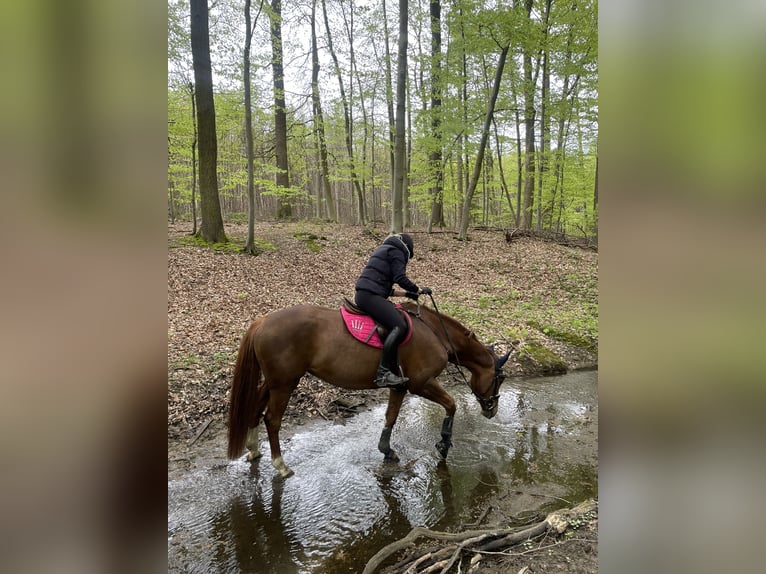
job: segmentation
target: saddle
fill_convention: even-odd
[[[370,346],[381,349],[383,348],[383,342],[388,334],[389,330],[377,323],[368,315],[363,312],[355,303],[344,297],[343,305],[340,309],[344,324],[351,335],[358,340]],[[404,315],[407,323],[407,334],[400,346],[407,344],[411,338],[412,334],[412,322],[411,318],[404,308],[398,304],[394,304],[398,311]]]

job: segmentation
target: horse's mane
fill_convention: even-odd
[[[438,313],[433,309],[422,305],[418,308],[421,314],[424,312],[432,317],[434,320],[439,321],[440,316],[446,326],[461,332],[466,335],[476,338],[472,330],[469,329],[462,324],[457,320],[450,316],[440,312]],[[413,312],[417,312],[418,307],[413,303],[408,302],[403,304],[404,307]]]

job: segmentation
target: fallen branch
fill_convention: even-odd
[[[517,544],[550,531],[560,534],[564,532],[573,521],[597,508],[597,501],[588,500],[570,509],[561,509],[547,515],[545,519],[533,525],[521,528],[472,530],[455,533],[435,531],[422,527],[415,527],[403,538],[389,544],[376,553],[368,562],[363,570],[363,574],[373,574],[385,560],[397,552],[414,545],[415,540],[424,537],[451,543],[447,549],[452,555],[449,560],[442,560],[428,566],[421,574],[430,573],[438,571],[442,574],[446,574],[459,558],[465,549],[478,552],[488,552]],[[430,551],[420,556],[413,557],[403,565],[407,574],[415,574],[417,567],[440,554]]]

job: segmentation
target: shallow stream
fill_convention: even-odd
[[[448,386],[458,405],[453,431],[453,446],[445,463],[433,447],[439,439],[444,410],[436,404],[408,394],[390,442],[401,460],[397,463],[385,463],[377,448],[385,412],[385,403],[346,419],[344,424],[318,420],[282,434],[283,457],[296,475],[283,481],[270,464],[267,442],[262,448],[265,456],[251,465],[242,459],[228,463],[223,457],[225,443],[218,444],[206,464],[168,482],[168,572],[253,572],[267,574],[358,573],[378,549],[406,535],[415,525],[442,530],[460,530],[481,519],[541,512],[597,496],[598,430],[597,371],[580,371],[557,377],[507,380],[502,387],[498,415],[490,420],[481,417],[479,405],[466,386]]]

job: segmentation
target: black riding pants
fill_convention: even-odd
[[[388,329],[392,331],[395,327],[399,327],[399,333],[397,345],[403,341],[407,333],[407,322],[391,301],[384,297],[365,290],[357,290],[355,297],[356,304],[376,321]]]

